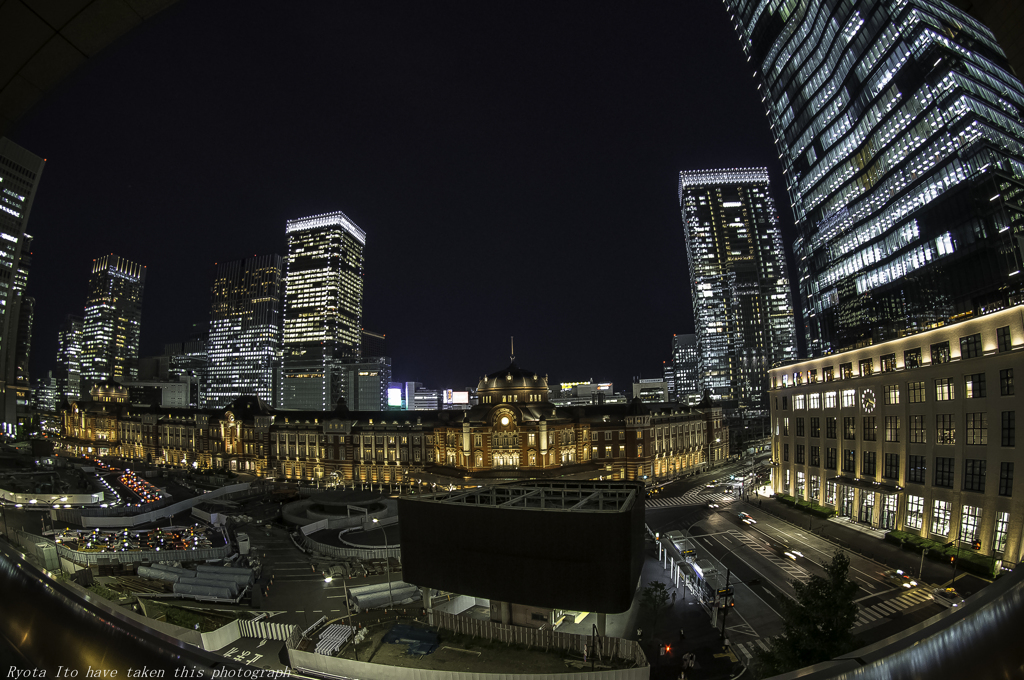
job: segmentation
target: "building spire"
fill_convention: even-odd
[[[515,358],[514,349],[514,336],[510,336],[511,338],[511,354],[510,358],[513,363]]]

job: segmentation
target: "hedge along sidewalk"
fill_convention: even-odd
[[[807,500],[799,500],[794,497],[783,494],[776,494],[776,498],[783,503],[797,508],[807,513],[823,519],[827,519],[835,515],[835,510]]]
[[[991,579],[995,577],[999,571],[996,558],[979,554],[970,549],[959,548],[954,544],[948,545],[907,532],[892,530],[885,535],[885,541],[898,545],[905,544],[910,546],[913,551],[921,553],[924,549],[928,549],[927,558],[937,561],[946,561],[947,557],[955,557],[960,570]]]

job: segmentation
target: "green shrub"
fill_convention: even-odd
[[[827,519],[835,514],[834,509],[823,506],[808,500],[799,500],[792,496],[781,494],[776,494],[776,498],[783,503],[789,505],[820,518]]]
[[[998,573],[997,560],[993,557],[977,553],[972,550],[962,548],[958,549],[956,545],[946,546],[945,544],[910,533],[902,531],[892,530],[885,535],[885,540],[900,546],[902,540],[904,549],[908,549],[920,554],[924,549],[928,549],[927,557],[936,561],[949,562],[949,557],[956,557],[959,551],[958,569],[967,572],[990,578],[994,577]]]

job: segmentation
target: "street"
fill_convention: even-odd
[[[728,484],[730,475],[747,469],[738,465],[720,469],[709,475],[683,479],[666,487],[647,502],[646,513],[648,527],[662,536],[675,529],[690,533],[697,551],[693,559],[708,560],[732,590],[735,606],[726,609],[724,638],[731,643],[724,648],[745,664],[752,661],[757,650],[767,648],[767,641],[783,631],[783,601],[794,598],[793,582],[826,575],[821,563],[829,562],[837,549],[842,549],[850,560],[849,578],[857,585],[858,618],[852,632],[862,644],[869,644],[901,631],[946,609],[931,596],[931,588],[946,584],[951,574],[943,565],[929,562],[920,567],[920,558],[883,541],[883,533],[852,526],[846,519],[814,519],[769,497],[747,496],[745,501]],[[712,602],[703,604],[705,625],[693,616],[694,591],[683,591],[682,605],[674,604],[664,623],[675,627],[685,617],[690,628],[715,626],[721,638],[722,621]],[[896,566],[917,577],[921,569],[925,578],[917,587],[908,588],[885,575]],[[972,592],[985,585],[985,580],[957,574],[957,589]],[[668,583],[669,574],[658,561],[645,565],[644,584],[651,573]],[[708,668],[695,677],[719,677]],[[659,639],[666,639],[672,632],[654,631]],[[746,513],[752,521],[744,523],[739,514]],[[664,651],[652,648],[651,653],[664,657]],[[694,645],[688,643],[681,648],[688,650]],[[712,479],[727,482],[713,485]]]

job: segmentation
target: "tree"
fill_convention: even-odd
[[[667,603],[670,597],[667,589],[664,583],[657,581],[651,581],[641,594],[640,604],[651,611],[652,618],[651,629],[656,629],[658,618],[662,609]]]
[[[757,653],[763,676],[779,674],[828,660],[852,650],[856,643],[850,632],[856,622],[858,610],[854,600],[858,586],[847,578],[850,562],[845,553],[837,549],[830,563],[822,562],[827,577],[812,576],[806,583],[792,581],[796,597],[795,602],[784,598],[782,605],[784,624],[783,633],[772,640],[767,651]]]

